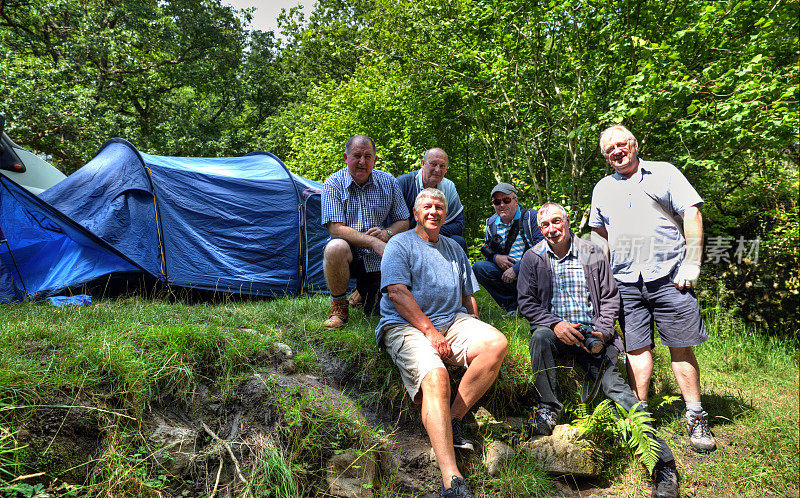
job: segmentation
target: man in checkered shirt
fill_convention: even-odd
[[[587,373],[584,383],[601,387],[607,397],[629,411],[636,405],[636,411],[644,411],[629,385],[624,382],[617,367],[619,349],[614,345],[615,331],[614,325],[620,309],[620,296],[608,261],[602,249],[591,242],[572,236],[570,229],[570,218],[563,207],[555,203],[546,203],[538,211],[538,225],[545,239],[524,253],[521,262],[517,285],[520,314],[529,320],[532,332],[529,348],[539,402],[530,432],[534,435],[551,435],[564,405],[558,399],[557,358],[570,355]],[[653,434],[648,434],[659,445],[659,459],[653,475],[653,497],[677,497],[678,487],[673,455],[665,442]],[[592,355],[585,344],[584,333],[578,328],[583,324],[589,326],[591,333],[606,345],[602,351]],[[585,397],[591,397],[597,390],[584,388]]]
[[[346,298],[347,285],[351,276],[357,279],[361,295],[374,295],[380,284],[380,271],[381,259],[387,241],[394,235],[408,229],[409,213],[398,184],[394,177],[385,172],[373,169],[377,158],[374,142],[367,135],[355,135],[346,143],[343,155],[346,167],[328,177],[323,184],[322,195],[322,222],[328,229],[331,239],[326,245],[323,258],[323,269],[328,287],[333,300],[325,326],[331,328],[341,328],[349,319],[349,304]],[[371,313],[372,303],[365,303],[365,313]]]

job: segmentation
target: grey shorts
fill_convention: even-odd
[[[407,324],[397,325],[388,325],[384,328],[383,343],[392,360],[399,369],[403,382],[411,398],[416,402],[416,398],[423,380],[428,373],[437,368],[444,368],[445,364],[467,367],[468,348],[477,340],[485,339],[488,331],[497,331],[494,327],[466,313],[457,313],[454,323],[448,329],[443,332],[445,338],[450,345],[451,355],[443,359],[438,354],[430,342],[419,329]]]
[[[698,345],[709,339],[701,317],[697,298],[692,290],[677,290],[670,275],[651,282],[643,282],[641,278],[638,283],[629,283],[617,282],[622,302],[622,312],[619,319],[624,335],[625,350],[629,352],[645,347],[655,345],[653,323],[657,326],[662,345],[670,347],[686,347]]]

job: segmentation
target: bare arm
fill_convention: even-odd
[[[703,244],[703,223],[702,216],[697,206],[692,206],[683,212],[684,231],[687,247],[687,253],[685,261],[699,265],[701,265]]]
[[[468,313],[473,315],[479,318],[478,308],[477,307],[477,303],[473,295],[463,296],[462,302]]]
[[[697,206],[692,206],[686,209],[682,215],[684,224],[684,233],[686,241],[686,255],[678,270],[673,284],[679,289],[693,288],[696,287],[699,276],[702,257],[703,230],[702,221],[702,216]]]
[[[387,295],[400,315],[414,327],[421,331],[431,343],[441,357],[445,357],[451,354],[450,346],[440,331],[438,331],[429,319],[422,311],[415,299],[407,287],[403,284],[392,284],[387,287]]]
[[[386,230],[382,230],[376,227],[370,228],[365,234],[344,224],[331,221],[328,224],[328,231],[333,239],[343,239],[357,247],[366,247],[376,252],[379,256],[383,256],[383,250],[386,246],[386,241],[377,235],[369,234],[370,230],[376,230],[383,233],[386,240],[389,240],[389,235]]]
[[[386,229],[382,229],[379,227],[373,227],[367,230],[365,234],[373,237],[377,237],[384,242],[388,242],[389,238],[390,238],[389,231],[392,231],[392,236],[407,230],[409,226],[409,222],[407,218],[402,220],[399,220],[392,224]]]

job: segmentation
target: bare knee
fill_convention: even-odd
[[[441,398],[449,400],[450,394],[450,382],[449,375],[446,368],[436,368],[427,373],[423,379],[420,387],[424,397],[431,398]]]
[[[497,331],[496,337],[490,342],[489,346],[489,350],[501,358],[504,358],[508,350],[508,346],[509,346],[507,338],[501,333]]]
[[[503,361],[508,349],[508,340],[502,333],[496,330],[493,330],[493,335],[490,337],[470,347],[468,353],[468,362],[470,363],[476,358],[481,355],[489,356],[495,358],[495,363],[499,364]]]
[[[324,251],[323,262],[326,264],[348,264],[352,262],[352,252],[348,243],[343,239],[331,239],[326,245]]]
[[[687,347],[670,347],[671,361],[676,362],[685,362],[694,363],[696,362],[692,347],[691,346]]]

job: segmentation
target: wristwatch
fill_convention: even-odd
[[[388,236],[388,238],[391,238],[393,236],[393,232],[389,229],[388,228],[386,229]]]

